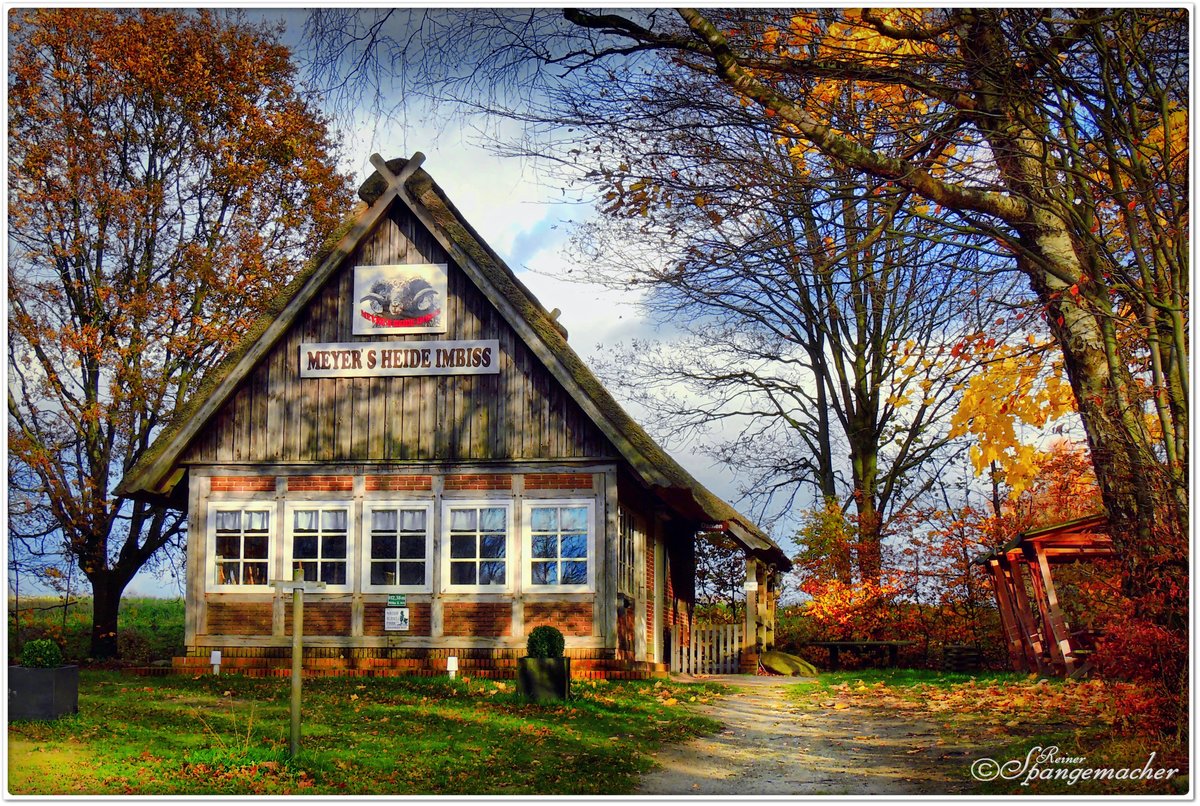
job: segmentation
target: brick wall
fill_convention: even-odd
[[[414,603],[408,605],[410,624],[410,629],[406,631],[384,631],[384,617],[385,605],[381,603],[364,603],[363,624],[364,635],[369,636],[387,635],[392,636],[430,636],[430,627],[431,605],[427,603]]]
[[[349,602],[323,602],[306,599],[304,604],[303,623],[303,634],[307,636],[350,636],[351,606]],[[285,634],[292,635],[292,602],[289,595],[285,601]]]
[[[207,605],[206,633],[217,635],[270,635],[272,631],[273,605],[269,602],[227,602],[212,600]]]
[[[210,487],[212,492],[274,492],[276,485],[276,480],[274,476],[212,476],[210,480]]]
[[[288,491],[326,491],[349,492],[353,490],[353,477],[348,475],[329,476],[325,475],[314,475],[312,476],[294,476],[288,478]]]
[[[428,475],[394,475],[390,476],[370,475],[365,477],[365,491],[428,491],[432,489],[432,477]]]
[[[443,611],[443,631],[444,635],[497,637],[512,635],[512,613],[511,604],[507,602],[470,603],[466,602],[446,602]]]
[[[527,635],[534,627],[545,625],[557,627],[564,635],[577,636],[591,636],[593,632],[593,604],[590,600],[582,602],[526,602],[524,609],[524,624]]]
[[[496,490],[511,491],[512,479],[511,474],[455,474],[445,476],[444,489],[449,491],[454,490],[479,490],[483,491]]]
[[[540,474],[527,474],[524,478],[526,490],[593,490],[593,479],[591,474],[575,473],[542,473]]]

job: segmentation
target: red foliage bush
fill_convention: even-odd
[[[1179,732],[1186,726],[1188,709],[1187,642],[1179,633],[1143,619],[1132,618],[1110,622],[1103,638],[1099,641],[1094,658],[1096,673],[1106,678],[1137,682],[1117,704],[1117,729],[1127,733],[1166,735]]]

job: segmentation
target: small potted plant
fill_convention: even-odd
[[[527,701],[542,704],[564,701],[570,696],[570,659],[563,656],[565,643],[562,633],[552,626],[537,626],[530,632],[527,642],[527,656],[518,660],[518,690]]]
[[[48,639],[29,640],[24,646],[18,666],[10,666],[8,682],[9,694],[9,719],[50,720],[78,712],[78,666],[64,664],[62,651],[57,643]]]

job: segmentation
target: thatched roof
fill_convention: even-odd
[[[209,373],[198,392],[125,477],[117,490],[123,495],[166,496],[182,474],[176,463],[194,437],[235,390],[239,382],[285,333],[293,320],[393,203],[404,203],[467,273],[617,449],[640,482],[682,516],[698,521],[716,522],[747,551],[784,571],[791,566],[786,554],[750,520],[708,490],[657,444],[622,408],[568,344],[564,330],[504,262],[468,224],[442,190],[423,169],[409,170],[408,160],[396,159],[386,162],[389,174],[405,177],[402,186],[377,171],[360,187],[359,194],[368,207],[347,223],[334,246],[305,267],[226,359]]]

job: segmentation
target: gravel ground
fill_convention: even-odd
[[[718,733],[664,749],[654,757],[660,766],[642,779],[637,795],[809,796],[814,795],[953,795],[972,791],[964,775],[970,760],[968,750],[940,743],[937,725],[904,713],[870,707],[807,708],[783,695],[786,688],[802,680],[798,678],[735,676],[712,676],[703,679],[724,682],[737,690],[696,710],[721,722],[724,727]]]

